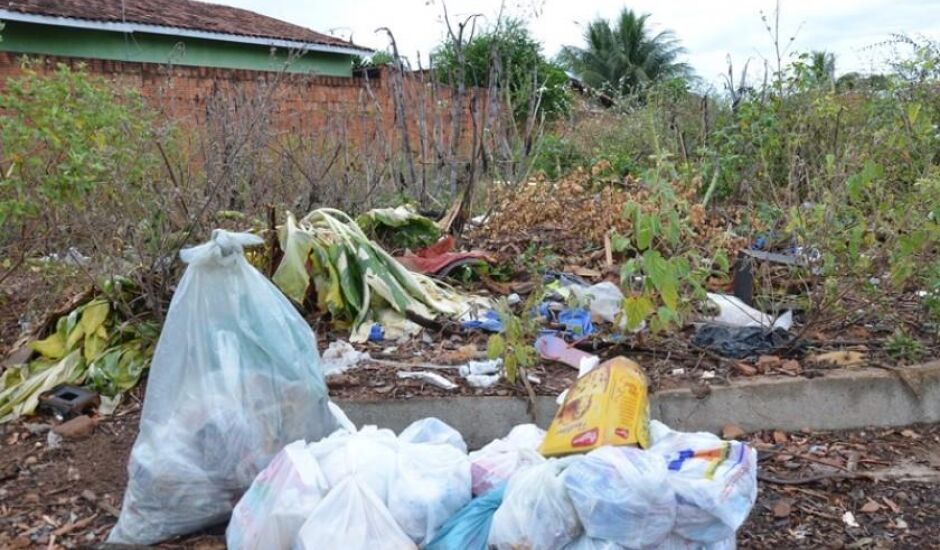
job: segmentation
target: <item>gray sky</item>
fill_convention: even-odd
[[[584,24],[597,17],[613,18],[625,4],[637,11],[652,14],[650,19],[655,29],[673,29],[688,51],[687,59],[703,79],[715,84],[727,70],[726,58],[730,53],[737,71],[749,57],[752,69],[763,67],[763,58],[771,59],[772,45],[760,17],[761,11],[772,17],[775,0],[591,0],[506,0],[506,13],[527,18],[534,34],[544,45],[545,53],[552,57],[563,45],[581,45]],[[940,40],[940,0],[781,0],[781,38],[785,43],[795,34],[792,50],[824,49],[837,54],[837,72],[877,70],[888,49],[876,46],[890,38],[891,33],[906,33]],[[352,39],[358,44],[382,50],[389,44],[386,35],[373,32],[379,27],[388,26],[395,35],[401,53],[414,61],[417,50],[424,56],[444,37],[442,0],[214,0],[218,2],[248,9],[320,31]],[[446,5],[453,21],[474,12],[493,20],[500,9],[501,0],[449,0]]]

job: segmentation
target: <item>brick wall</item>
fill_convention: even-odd
[[[385,69],[371,71],[371,77],[332,77],[199,67],[173,66],[133,62],[55,57],[44,57],[40,70],[53,70],[59,62],[75,68],[83,65],[90,73],[103,76],[118,84],[137,88],[148,102],[170,119],[185,125],[203,126],[213,108],[237,109],[264,100],[273,126],[285,133],[321,130],[331,132],[343,131],[343,138],[354,142],[381,139],[397,145],[400,134],[396,121],[390,76]],[[430,156],[433,148],[427,142],[435,140],[449,142],[453,124],[449,89],[439,89],[432,95],[417,75],[405,78],[406,121],[415,154],[420,157]],[[19,55],[0,52],[0,90],[6,79],[21,73]],[[461,126],[461,149],[467,149],[472,125],[468,108],[464,105]],[[424,125],[419,124],[417,112],[426,112]],[[421,152],[422,133],[425,145]]]

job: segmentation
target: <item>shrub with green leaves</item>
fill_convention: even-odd
[[[52,74],[41,74],[27,63],[21,77],[8,79],[0,100],[0,225],[8,230],[17,229],[37,220],[55,221],[64,209],[83,209],[96,193],[123,193],[150,185],[153,170],[160,166],[160,156],[150,143],[154,117],[137,93],[124,89],[116,92],[104,79],[60,65]]]

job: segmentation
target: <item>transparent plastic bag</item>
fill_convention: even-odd
[[[673,528],[676,515],[675,494],[667,482],[666,464],[659,455],[631,447],[608,447],[595,449],[565,470],[562,479],[586,534],[591,537],[611,541],[628,548],[638,549],[656,545],[662,541]]]
[[[443,523],[471,501],[471,485],[470,462],[465,454],[447,444],[417,443],[402,443],[398,450],[396,474],[391,478],[388,492],[387,505],[392,515],[403,530],[415,543],[424,544],[429,542]]]
[[[396,474],[398,449],[401,444],[391,430],[378,428],[374,426],[365,426],[357,432],[339,430],[320,441],[308,445],[308,450],[318,462],[330,486],[335,487],[347,478],[354,475],[374,492],[383,503],[387,502],[389,486],[392,479]]]
[[[316,461],[306,449],[306,443],[301,440],[287,445],[257,477],[235,507],[226,532],[226,545],[229,550],[289,550],[306,519],[328,492],[329,486]]]
[[[711,433],[685,433],[673,431],[658,423],[652,428],[657,434],[649,451],[663,457],[668,465],[667,482],[675,490],[677,501],[677,513],[675,531],[677,535],[695,542],[714,543],[734,538],[736,531],[746,519],[757,499],[757,452],[742,442],[724,441]]]
[[[503,500],[506,485],[505,483],[474,499],[444,523],[433,540],[426,546],[424,550],[486,550],[493,517]]]
[[[345,478],[333,488],[313,511],[301,528],[294,545],[294,550],[321,550],[332,549],[355,550],[416,550],[417,546],[399,527],[382,501],[358,476],[353,475]]]
[[[413,443],[421,443],[448,444],[465,454],[467,453],[467,446],[461,434],[453,428],[438,418],[432,417],[428,417],[414,422],[404,429],[398,436],[401,441]]]
[[[550,459],[542,463],[530,466],[514,474],[507,485],[503,501],[494,515],[488,540],[488,544],[498,550],[560,550],[577,538],[582,531],[577,514],[559,476],[559,472],[571,459]]]
[[[545,431],[532,424],[523,424],[513,428],[505,438],[494,440],[479,450],[470,453],[473,496],[481,495],[508,481],[515,472],[524,467],[544,462],[545,458],[537,452],[545,436]]]
[[[736,538],[733,536],[717,542],[706,543],[702,542],[697,542],[685,539],[673,533],[668,536],[663,542],[654,549],[657,550],[736,550]]]
[[[601,539],[592,538],[587,535],[583,535],[567,546],[566,546],[564,550],[622,550],[624,547],[613,542]]]
[[[281,292],[245,260],[242,247],[262,242],[257,236],[216,230],[208,243],[181,252],[182,259],[189,264],[175,292],[152,361],[139,431],[128,464],[129,479],[119,520],[109,537],[111,543],[151,544],[228,520],[233,504],[276,453],[287,444],[299,439],[316,440],[334,430],[337,423],[328,409],[327,390],[319,368],[315,337],[309,326]]]

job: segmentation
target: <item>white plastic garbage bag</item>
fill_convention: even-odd
[[[656,547],[656,550],[736,550],[736,540],[734,536],[728,538],[717,542],[707,543],[692,541],[681,537],[673,533],[669,535],[663,543]]]
[[[347,477],[330,491],[310,515],[301,528],[294,545],[294,550],[321,550],[332,549],[355,550],[416,550],[417,546],[400,528],[383,502],[357,475]]]
[[[662,542],[673,527],[676,515],[675,494],[666,480],[667,473],[665,461],[657,454],[631,447],[617,447],[605,446],[591,452],[565,470],[562,479],[586,534],[591,537],[607,540],[632,549],[651,547]]]
[[[584,534],[567,546],[566,546],[564,550],[622,550],[624,547],[611,541],[600,539],[592,538],[585,534]]]
[[[424,545],[431,541],[445,521],[471,501],[471,484],[470,463],[467,455],[448,444],[418,443],[402,443],[399,448],[396,473],[390,480],[387,504],[392,516],[405,533],[415,542]]]
[[[399,440],[404,442],[417,443],[446,444],[451,446],[465,454],[467,451],[467,446],[463,438],[459,432],[438,418],[430,417],[415,421],[404,429],[398,436]]]
[[[378,428],[374,426],[364,426],[359,431],[351,433],[345,430],[339,430],[318,442],[308,445],[308,450],[318,462],[330,486],[335,487],[348,477],[355,475],[376,494],[383,503],[387,502],[389,484],[396,473],[398,448],[401,444],[391,430]]]
[[[537,549],[542,550],[560,550],[577,538],[582,531],[576,512],[558,472],[572,459],[550,459],[542,463],[530,466],[516,473],[510,478],[502,503],[494,515],[488,540],[488,544],[498,550]]]
[[[316,461],[307,451],[305,441],[297,441],[285,447],[257,477],[235,507],[226,532],[226,545],[229,550],[289,550],[306,519],[330,489]]]
[[[719,308],[719,314],[708,320],[718,323],[738,327],[757,327],[791,329],[793,322],[793,316],[792,311],[788,311],[775,318],[748,305],[738,298],[734,296],[712,293],[707,294],[708,301]]]
[[[315,336],[306,322],[278,289],[244,259],[243,246],[262,243],[257,236],[216,230],[208,243],[182,251],[181,258],[189,265],[175,292],[152,361],[139,432],[129,460],[129,479],[119,520],[109,537],[108,543],[150,544],[228,520],[233,504],[276,453],[287,444],[300,439],[315,440],[335,430],[335,420],[328,410],[327,390],[319,367]]]
[[[627,326],[626,316],[622,314],[624,297],[620,288],[612,282],[606,281],[587,287],[573,285],[568,287],[579,301],[585,302],[593,316],[618,326],[623,330]]]
[[[757,452],[742,442],[724,441],[710,433],[685,433],[666,430],[660,425],[652,429],[656,436],[649,451],[664,457],[668,466],[667,481],[676,492],[677,504],[675,534],[695,542],[713,543],[734,538],[736,531],[746,519],[757,499]]]
[[[505,438],[494,440],[479,450],[470,453],[472,482],[472,491],[474,496],[481,495],[505,482],[518,470],[524,467],[544,462],[545,458],[537,451],[545,437],[545,431],[533,424],[523,424],[513,428]]]

